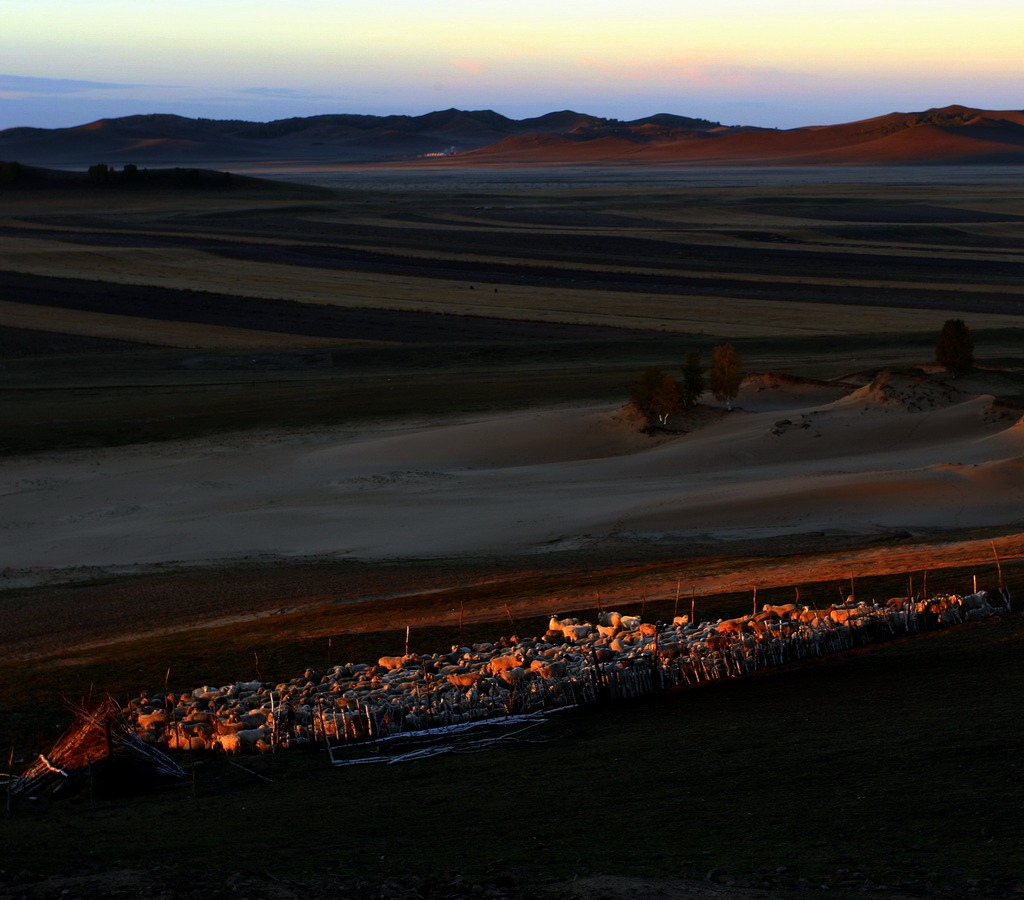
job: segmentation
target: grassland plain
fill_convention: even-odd
[[[929,360],[939,324],[955,314],[970,323],[988,388],[1004,401],[1020,402],[1024,199],[1008,183],[917,183],[664,185],[642,176],[579,188],[564,172],[555,187],[518,175],[498,189],[471,180],[456,189],[370,190],[358,179],[334,194],[287,188],[206,193],[52,191],[6,197],[0,229],[3,452],[13,462],[58,450],[213,437],[234,443],[303,431],[359,430],[365,424],[624,398],[629,377],[649,362],[678,366],[689,352],[732,339],[750,367],[828,378]],[[589,896],[686,896],[696,878],[710,891],[830,889],[838,893],[1007,895],[1024,881],[1019,722],[1021,619],[1018,615],[785,673],[560,718],[550,744],[402,767],[328,770],[314,753],[252,760],[271,785],[220,762],[200,761],[192,787],[131,801],[80,800],[0,822],[3,878],[29,896],[165,889],[188,877],[203,896],[376,896],[411,888],[438,897],[484,892]],[[67,722],[59,700],[109,688],[117,697],[170,680],[181,689],[253,676],[253,652],[269,678],[287,678],[332,653],[358,660],[398,651],[407,620],[424,648],[458,640],[455,611],[465,604],[464,640],[487,639],[507,630],[506,603],[524,631],[552,612],[592,614],[595,595],[667,616],[676,581],[697,585],[702,619],[747,611],[753,583],[762,599],[831,602],[854,574],[862,597],[905,594],[907,573],[928,571],[932,589],[964,589],[998,544],[1012,585],[1019,590],[1020,527],[998,522],[987,528],[827,535],[810,524],[806,533],[749,541],[623,542],[523,556],[370,561],[235,559],[230,564],[65,572],[68,581],[0,592],[6,649],[0,667],[3,740],[30,754]],[[208,847],[232,848],[213,860]]]

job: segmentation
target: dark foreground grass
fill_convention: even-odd
[[[474,880],[509,874],[521,885],[595,874],[726,879],[741,884],[839,891],[1004,894],[1024,880],[1024,731],[1019,720],[1024,684],[1024,619],[1019,615],[879,646],[801,668],[632,702],[559,714],[546,729],[552,741],[479,754],[439,757],[412,763],[331,769],[316,750],[242,760],[275,782],[262,781],[221,761],[195,760],[196,782],[130,801],[90,801],[86,795],[39,810],[23,809],[0,823],[0,869],[44,875],[173,863],[227,874],[246,870],[323,885],[357,876],[372,881],[459,874]]]

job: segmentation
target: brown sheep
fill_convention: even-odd
[[[475,687],[482,680],[482,676],[478,673],[472,672],[459,674],[449,674],[447,677],[448,682],[458,687]]]
[[[516,654],[517,655],[499,656],[493,657],[485,667],[490,674],[495,675],[503,671],[526,665],[527,661],[522,655]]]
[[[553,661],[547,662],[539,660],[534,660],[530,665],[530,670],[535,673],[540,677],[544,679],[560,678],[565,676],[566,672],[566,663],[563,661]]]
[[[716,631],[720,634],[738,634],[750,631],[750,623],[745,619],[733,619],[723,621],[714,626]]]

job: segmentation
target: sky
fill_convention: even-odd
[[[117,116],[150,113],[259,121],[329,113],[420,114],[441,108],[492,109],[515,119],[565,109],[626,120],[665,111],[723,122],[785,128],[850,121],[897,111],[914,111],[956,103],[988,109],[1024,109],[1024,3],[1015,0],[668,0],[331,0],[49,0],[0,0],[8,8],[0,36],[0,126],[66,127]]]

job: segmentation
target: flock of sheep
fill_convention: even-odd
[[[1009,612],[1007,592],[979,592],[965,596],[941,596],[924,600],[893,599],[880,606],[852,601],[820,611],[796,604],[763,607],[759,614],[695,625],[685,615],[665,624],[642,622],[640,617],[603,612],[596,624],[552,617],[545,636],[528,640],[506,638],[440,653],[379,658],[378,663],[335,666],[323,674],[312,669],[286,683],[239,682],[221,687],[201,687],[188,694],[144,694],[129,703],[135,731],[145,741],[174,749],[213,750],[234,754],[319,741],[327,745],[372,740],[399,733],[454,726],[490,718],[634,696],[736,676],[888,638]]]

